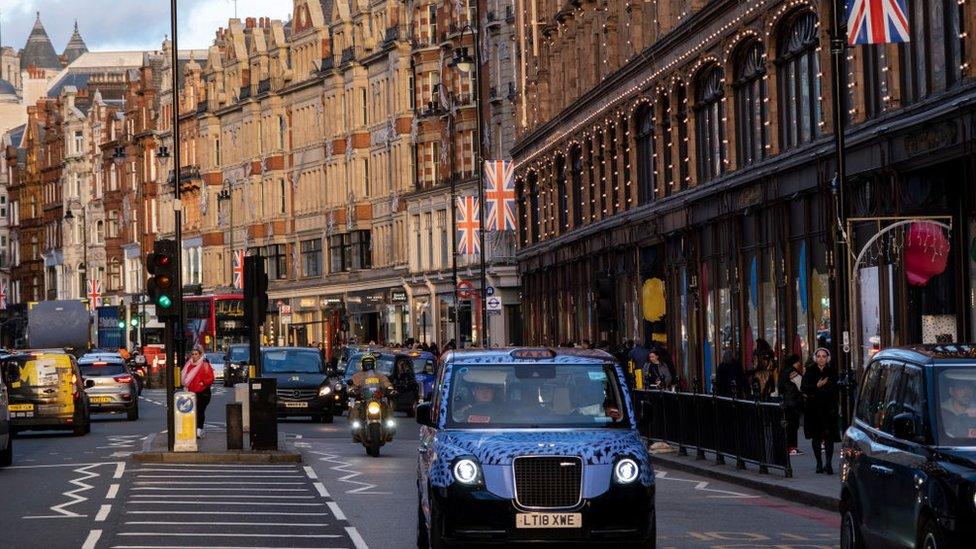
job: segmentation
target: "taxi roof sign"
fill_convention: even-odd
[[[544,348],[540,348],[536,349],[516,349],[511,352],[511,357],[515,359],[551,359],[556,357],[556,354],[553,350]]]

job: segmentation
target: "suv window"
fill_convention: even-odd
[[[875,361],[870,367],[866,376],[857,408],[857,418],[875,429],[890,432],[890,420],[899,410],[899,391],[902,378],[901,371],[902,365],[888,361]]]
[[[884,362],[883,366],[886,372],[884,378],[884,388],[883,405],[876,415],[875,424],[875,428],[888,433],[892,433],[892,420],[901,410],[902,406],[900,401],[901,397],[901,387],[903,378],[902,374],[903,366],[896,363]]]
[[[864,379],[857,405],[856,418],[873,427],[874,410],[877,408],[876,399],[876,394],[880,385],[881,387],[882,365],[880,362],[873,362],[869,367]]]

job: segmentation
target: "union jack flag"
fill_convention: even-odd
[[[910,42],[910,34],[907,13],[907,0],[846,0],[848,12],[848,41],[850,45],[894,43]]]
[[[517,219],[515,211],[516,205],[516,197],[514,181],[514,164],[506,161],[485,161],[485,179],[487,183],[485,188],[486,226],[487,231],[513,230],[517,229]]]
[[[96,308],[102,306],[103,302],[102,291],[102,285],[100,281],[96,279],[87,281],[87,296],[89,300],[90,309],[94,310]]]
[[[457,253],[461,255],[472,255],[480,253],[480,241],[479,234],[481,227],[479,213],[479,201],[477,197],[457,197],[457,232],[458,238],[457,249]]]
[[[232,283],[235,289],[243,289],[244,261],[245,254],[244,250],[233,251],[232,262],[232,266],[233,278]]]
[[[7,283],[0,283],[0,310],[5,310],[7,307]]]

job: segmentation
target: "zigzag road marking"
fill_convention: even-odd
[[[759,499],[761,496],[719,489],[709,488],[709,482],[696,480],[678,478],[670,476],[667,471],[657,471],[655,475],[657,479],[669,480],[679,482],[691,483],[695,484],[694,490],[699,491],[706,492],[719,495],[709,495],[705,497],[714,498],[745,499]]]
[[[341,460],[337,454],[325,452],[310,451],[310,453],[322,456],[319,460],[328,463],[339,464],[330,468],[330,470],[337,471],[346,475],[338,478],[339,481],[359,486],[356,488],[345,491],[348,494],[375,495],[389,495],[393,492],[386,492],[372,491],[377,485],[352,479],[363,474],[359,472],[351,469],[352,463]]]
[[[76,486],[77,488],[61,493],[70,500],[49,508],[58,515],[36,516],[25,516],[21,518],[28,519],[67,518],[86,518],[87,515],[78,514],[66,508],[89,500],[85,497],[78,494],[92,489],[94,486],[85,482],[100,476],[91,469],[105,465],[117,465],[113,462],[92,464],[74,469],[73,472],[83,475],[78,478],[70,480],[69,484]]]

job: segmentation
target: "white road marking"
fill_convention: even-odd
[[[694,490],[719,495],[707,495],[708,498],[735,499],[758,499],[762,496],[738,492],[713,488],[709,488],[710,483],[706,481],[679,478],[671,476],[668,471],[657,470],[654,476],[660,480],[665,480],[678,482],[691,483],[695,484]]]
[[[123,532],[118,534],[120,536],[158,536],[181,537],[237,537],[260,538],[338,538],[342,536],[336,534],[268,534],[246,533],[181,533],[159,532]]]
[[[120,545],[112,546],[112,549],[283,549],[280,547],[237,546],[225,546],[203,545],[194,546],[179,544],[181,545]],[[343,547],[333,547],[335,548],[317,546],[309,549],[347,549]],[[292,549],[305,549],[303,548],[289,548]]]
[[[61,493],[71,500],[49,508],[52,511],[58,513],[58,515],[44,516],[26,516],[21,518],[28,519],[55,518],[81,518],[86,516],[64,509],[66,508],[89,500],[85,497],[78,494],[92,489],[94,486],[84,482],[97,477],[101,475],[90,470],[100,464],[77,468],[73,472],[83,474],[78,478],[70,480],[69,483],[78,487],[72,490]]]
[[[313,479],[314,480],[318,478],[317,475],[312,467],[308,466],[303,467],[309,479]]]
[[[120,485],[118,484],[111,484],[106,495],[106,499],[115,499],[118,493]]]
[[[389,495],[393,492],[372,491],[377,485],[357,480],[354,478],[362,476],[361,472],[351,469],[352,463],[339,459],[339,455],[326,452],[319,452],[313,451],[309,453],[321,456],[320,460],[328,463],[339,464],[329,468],[332,470],[344,473],[346,474],[338,478],[339,481],[359,486],[344,493],[351,494]]]
[[[102,530],[91,530],[82,546],[82,549],[94,549],[102,534]]]
[[[344,521],[347,520],[346,517],[336,502],[330,500],[327,504],[330,509],[333,513],[336,519]]]
[[[354,545],[355,549],[368,549],[368,546],[356,528],[357,527],[346,527],[346,532],[350,537]]]
[[[332,516],[328,513],[313,513],[291,512],[254,512],[232,511],[172,511],[168,510],[164,512],[168,515],[176,515],[180,514],[187,515],[209,515],[258,516],[290,516],[325,517]],[[158,515],[161,511],[126,511],[126,514],[141,515]]]
[[[177,478],[186,479],[227,479],[242,478],[238,475],[215,475],[193,476],[182,475]],[[284,479],[296,479],[305,478],[299,475],[248,475],[247,479],[261,478]],[[138,475],[136,479],[151,478],[157,478],[170,479],[175,478],[171,475]]]
[[[108,456],[109,457],[114,457],[125,458],[130,456],[135,452],[129,451],[117,451]]]
[[[200,487],[153,487],[137,486],[132,489],[135,490],[166,491],[250,491],[273,492],[308,492],[308,490],[303,488],[267,488],[263,487],[259,488],[226,488],[222,487],[218,488]]]
[[[107,504],[105,505],[101,505],[99,510],[95,518],[95,522],[104,522],[108,516],[111,510],[112,506]]]
[[[151,467],[161,467],[178,469],[179,468],[193,468],[197,467],[210,468],[232,468],[277,469],[283,469],[296,470],[298,466],[266,464],[191,464],[169,463],[154,463]]]
[[[113,476],[113,479],[121,479],[125,471],[126,463],[123,461],[116,464],[116,470]]]
[[[276,482],[272,481],[264,482],[247,482],[217,481],[213,482],[207,481],[194,482],[174,481],[138,481],[134,483],[136,486],[145,485],[188,485],[192,486],[203,485],[211,485],[254,486],[296,485],[303,486],[307,483],[304,482]]]
[[[281,527],[306,527],[317,528],[330,526],[325,523],[281,523],[251,522],[179,522],[175,521],[171,522],[149,521],[127,521],[123,524],[130,525],[165,525],[188,526],[257,526],[264,527],[268,526]]]
[[[329,498],[330,494],[325,487],[321,482],[312,483],[316,489],[323,498]]]
[[[129,501],[128,504],[151,504],[168,505],[172,504],[179,505],[228,505],[251,506],[271,506],[286,507],[309,506],[321,506],[325,504],[321,503],[301,503],[279,502],[233,502],[227,501],[223,502],[219,501],[171,501],[140,500],[136,501]]]
[[[184,498],[188,497],[201,498],[222,498],[226,495],[214,494],[133,494],[132,497],[137,498]],[[306,495],[249,495],[245,497],[252,499],[314,499],[316,496]]]
[[[133,471],[137,473],[152,472],[159,472],[176,473],[176,472],[192,474],[207,473],[232,473],[249,474],[255,471],[239,469],[241,470],[200,469],[196,469],[176,471],[169,469],[142,468]],[[298,471],[292,470],[270,471],[272,470],[261,470],[260,473],[280,473],[283,475],[299,473]]]

